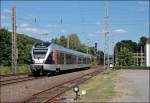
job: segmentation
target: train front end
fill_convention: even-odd
[[[46,58],[49,51],[48,47],[50,44],[51,43],[47,43],[41,42],[43,43],[37,43],[34,45],[33,46],[31,51],[32,59],[32,63],[30,67],[31,71],[33,75],[43,75],[44,74],[44,70]]]

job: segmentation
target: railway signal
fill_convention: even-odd
[[[97,55],[97,42],[95,42],[95,55]]]
[[[77,100],[80,95],[79,94],[79,86],[77,84],[75,87],[74,85],[73,91],[75,92],[76,96],[74,100]]]

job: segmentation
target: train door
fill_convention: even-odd
[[[58,63],[58,51],[56,50],[55,49],[53,55],[54,53],[53,57],[54,55],[54,64],[57,65]]]

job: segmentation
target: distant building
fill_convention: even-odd
[[[146,57],[145,59],[145,53],[143,52],[139,53],[133,53],[134,61],[134,65],[139,66],[145,66],[146,62],[145,64],[146,59],[145,61]]]
[[[145,66],[150,67],[150,39],[149,39],[146,41],[146,45],[142,45],[138,47],[140,48],[138,48],[137,53],[133,53],[134,60],[134,64],[132,65],[141,66]],[[114,63],[115,65],[119,65],[118,62],[118,53],[117,46],[115,46],[114,49]]]
[[[146,46],[146,66],[149,67],[150,67],[150,38],[148,41],[147,39]]]

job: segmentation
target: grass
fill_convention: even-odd
[[[109,74],[101,74],[95,77],[94,77],[83,84],[80,85],[80,95],[82,90],[86,90],[86,94],[85,95],[81,95],[79,102],[82,101],[83,103],[86,102],[84,103],[91,102],[104,102],[108,101],[112,99],[112,97],[116,96],[117,94],[115,90],[115,87],[113,79],[117,74],[117,71],[113,70],[112,72],[111,70]],[[75,97],[75,93],[72,92],[74,91],[69,91],[68,93],[73,97]]]
[[[30,72],[30,66],[26,64],[19,64],[21,65],[17,65],[17,68],[16,73],[26,73]],[[11,66],[0,66],[0,75],[3,75],[12,74]]]

